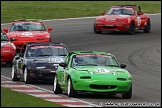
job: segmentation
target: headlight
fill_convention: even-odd
[[[50,38],[50,35],[47,35],[44,37],[49,38]]]
[[[14,50],[16,50],[16,48],[14,44],[12,42],[11,44]]]
[[[132,77],[129,73],[128,75],[128,79],[132,79]]]

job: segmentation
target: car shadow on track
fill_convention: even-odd
[[[105,31],[101,34],[106,35],[117,35],[128,36],[132,36],[142,34],[147,34],[142,31],[138,31],[133,35],[131,35],[126,32],[122,32],[118,31],[120,32],[114,31]]]
[[[115,94],[117,95],[113,94],[109,94],[97,93],[78,93],[76,97],[77,98],[81,98],[94,99],[123,99],[121,95],[122,94]],[[67,96],[67,92],[63,92],[62,94]]]
[[[32,84],[41,85],[53,85],[53,81],[49,81],[39,80],[34,80]]]
[[[6,67],[11,68],[12,66],[12,64],[9,64],[1,63],[1,67]]]

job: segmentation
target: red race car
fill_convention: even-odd
[[[10,42],[5,32],[1,30],[1,63],[5,62],[7,64],[12,64],[12,61],[16,54],[16,48],[14,44]]]
[[[29,42],[51,42],[51,36],[50,31],[53,29],[50,27],[47,29],[44,22],[42,20],[38,19],[27,19],[23,20],[19,20],[12,22],[12,23],[9,29],[7,28],[2,29],[7,33],[7,35],[10,40],[11,41],[15,44],[16,48],[16,49],[20,51],[20,50],[24,44],[24,43]]]
[[[136,5],[116,5],[118,6],[112,6],[107,12],[103,12],[102,15],[102,16],[97,17],[94,24],[94,32],[97,34],[99,34],[103,32],[104,31],[127,31],[129,35],[130,34],[133,35],[138,30],[142,30],[146,33],[149,33],[151,28],[151,24],[149,15],[143,13],[140,6]]]

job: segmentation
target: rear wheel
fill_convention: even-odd
[[[58,85],[58,81],[56,76],[55,74],[53,86],[53,90],[54,94],[61,94],[62,92],[62,88],[61,90],[59,83]]]
[[[71,78],[69,78],[68,81],[68,96],[71,97],[76,97],[77,94],[73,87]]]
[[[12,66],[11,73],[11,77],[12,81],[19,81],[21,79],[17,78],[17,76],[15,72],[15,68],[13,64]]]
[[[29,72],[28,72],[26,67],[25,66],[24,73],[24,80],[25,84],[29,84],[32,83],[32,80],[29,74]]]
[[[94,32],[97,34],[101,34],[103,32],[101,31],[96,29],[96,25],[94,23]]]
[[[129,27],[128,34],[132,35],[135,34],[135,26],[134,22],[131,22]]]
[[[122,95],[123,99],[130,99],[132,95],[132,84],[128,92],[123,93]]]
[[[149,19],[145,27],[144,31],[145,33],[149,33],[151,29],[151,24]]]

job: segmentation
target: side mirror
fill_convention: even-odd
[[[20,57],[19,56],[15,56],[15,58],[17,61]]]
[[[18,39],[12,38],[10,38],[10,41],[16,41]]]
[[[8,28],[4,28],[3,31],[7,33],[8,33]]]
[[[65,63],[59,63],[59,67],[60,66],[64,68],[67,67],[67,64]]]
[[[52,27],[50,27],[49,26],[48,31],[51,31],[52,29]]]
[[[142,15],[144,13],[142,12],[138,12],[138,15]]]
[[[127,67],[126,66],[125,64],[121,64],[120,66],[122,69]]]
[[[102,15],[105,15],[106,13],[107,12],[102,12]]]

